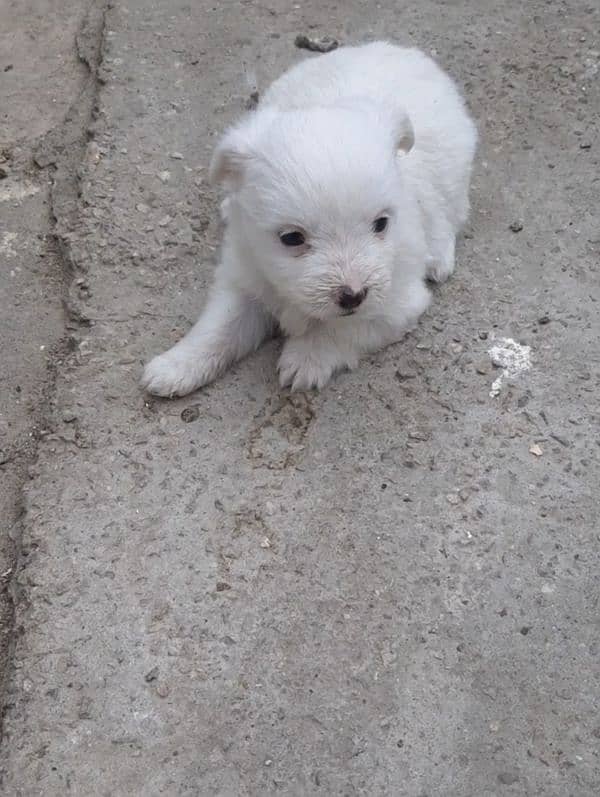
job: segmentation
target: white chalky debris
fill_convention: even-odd
[[[488,351],[493,365],[502,369],[501,374],[493,381],[489,395],[492,397],[497,397],[501,390],[503,382],[506,378],[511,379],[517,376],[522,372],[530,369],[531,365],[531,347],[520,344],[510,338],[499,338]]]

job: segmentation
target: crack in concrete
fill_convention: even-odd
[[[54,223],[53,234],[58,243],[65,276],[71,279],[81,268],[72,257],[70,236],[76,228],[79,212],[80,167],[84,160],[87,143],[94,138],[93,122],[96,116],[98,89],[104,82],[100,75],[100,68],[105,41],[106,13],[110,6],[109,0],[103,0],[90,6],[76,39],[77,56],[87,71],[81,90],[71,105],[61,126],[49,132],[37,148],[34,158],[37,165],[43,168],[51,166],[53,170],[53,179],[51,191],[51,206]],[[79,321],[76,313],[74,320]]]
[[[90,5],[75,41],[77,56],[87,71],[81,86],[62,123],[50,131],[34,149],[33,161],[42,170],[51,168],[53,178],[49,194],[51,227],[47,234],[56,241],[55,253],[64,281],[65,334],[51,350],[48,368],[48,377],[43,387],[33,426],[30,430],[25,464],[30,463],[29,476],[33,475],[41,431],[51,429],[52,424],[47,408],[54,393],[58,368],[74,344],[67,327],[85,325],[85,320],[72,301],[71,288],[78,269],[71,256],[70,234],[76,229],[79,211],[80,166],[84,158],[88,140],[94,135],[90,124],[94,118],[99,87],[103,82],[99,72],[103,52],[107,10],[111,7],[109,0],[101,0]],[[22,496],[23,481],[20,485],[21,494],[16,504],[20,507],[18,518],[9,531],[14,547],[13,559],[0,579],[0,593],[5,605],[2,609],[3,621],[0,642],[0,663],[5,662],[4,673],[0,668],[0,741],[5,708],[5,688],[14,652],[15,608],[17,601],[15,577],[20,569],[22,526],[26,512]],[[7,461],[15,459],[19,453],[11,449]]]

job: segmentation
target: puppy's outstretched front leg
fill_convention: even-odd
[[[246,296],[227,284],[217,282],[213,288],[204,311],[198,321],[181,341],[166,352],[152,359],[145,369],[141,381],[143,387],[152,394],[169,397],[185,395],[213,380],[231,364],[257,348],[272,328],[272,320],[260,303]]]

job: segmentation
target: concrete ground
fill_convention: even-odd
[[[592,796],[600,792],[599,634],[599,303],[598,263],[600,7],[580,0],[391,3],[333,2],[134,0],[89,5],[33,1],[2,6],[0,30],[21,31],[7,41],[14,68],[0,74],[9,176],[0,181],[0,207],[2,406],[2,504],[21,557],[16,575],[10,545],[5,545],[5,625],[15,610],[13,653],[5,700],[1,790],[5,795],[374,795],[480,797],[487,795]],[[463,86],[482,137],[472,195],[473,215],[459,250],[459,268],[413,334],[316,394],[290,395],[277,387],[274,367],[278,342],[268,345],[209,388],[178,402],[149,399],[137,387],[142,362],[177,339],[197,315],[212,274],[218,240],[217,197],[206,185],[206,165],[217,135],[245,108],[250,96],[300,56],[293,37],[306,32],[351,42],[383,37],[433,52]],[[531,347],[531,368],[489,392],[498,375],[488,351],[503,336]],[[42,103],[49,85],[56,89],[59,107]],[[39,44],[17,43],[35,28]],[[43,60],[34,70],[22,47]],[[31,79],[18,77],[17,53]]]
[[[68,129],[86,82],[86,70],[77,55],[75,41],[86,13],[77,0],[66,2],[8,2],[0,5],[0,363],[0,628],[0,684],[7,665],[12,626],[12,604],[9,593],[19,541],[23,505],[21,486],[36,455],[37,441],[52,428],[51,406],[54,376],[61,363],[68,322],[62,303],[68,279],[59,247],[51,234],[53,226],[53,196],[66,214],[65,203],[72,193],[56,171],[55,192],[51,172],[56,164],[47,162],[48,168],[40,168],[35,157],[42,159],[44,146]],[[49,161],[58,159],[58,151]]]

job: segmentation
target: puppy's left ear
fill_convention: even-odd
[[[415,141],[414,130],[410,118],[404,110],[400,110],[396,117],[394,125],[394,140],[397,153],[400,157],[409,153],[413,146]]]
[[[246,166],[251,157],[247,138],[239,128],[234,128],[225,134],[215,149],[209,169],[209,179],[212,185],[223,185],[229,193],[234,193],[240,189],[242,184]]]

